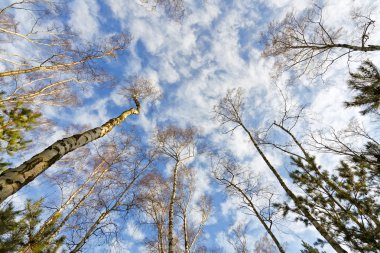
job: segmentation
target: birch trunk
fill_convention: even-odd
[[[178,169],[179,161],[177,161],[174,167],[173,172],[173,178],[172,193],[170,202],[169,207],[169,218],[168,237],[168,252],[170,253],[174,253],[174,237],[173,233],[174,227],[173,229],[174,223],[174,204],[176,195],[177,177],[177,173]]]
[[[158,242],[159,252],[161,253],[165,253],[165,249],[163,236],[163,232],[162,225],[160,225],[158,229]],[[162,222],[161,224],[163,224]]]
[[[264,227],[267,232],[271,237],[273,241],[276,245],[278,249],[281,253],[285,253],[285,251],[276,237],[271,230],[271,229],[265,222],[260,214],[255,207],[252,201],[251,200],[242,189],[235,184],[231,182],[228,183],[237,190],[244,198],[248,203],[255,215],[259,220],[260,222]]]
[[[45,239],[47,241],[45,242],[50,242],[59,232],[64,226],[69,219],[82,205],[87,198],[91,195],[99,181],[103,178],[104,174],[110,169],[110,167],[106,167],[101,173],[88,191],[79,201],[73,208],[62,220],[52,233]]]
[[[111,55],[114,53],[115,49],[112,49],[108,51],[101,55],[95,56],[89,56],[82,59],[81,60],[67,63],[57,64],[49,66],[40,66],[27,69],[22,69],[3,72],[0,72],[0,77],[15,76],[34,72],[38,71],[59,70],[67,70],[71,67],[73,67],[82,63],[86,62],[90,60],[98,59],[103,57]]]
[[[184,239],[185,253],[190,253],[189,243],[188,241],[187,224],[187,216],[185,212],[183,219],[183,227]]]
[[[15,193],[30,182],[60,159],[65,155],[97,139],[102,137],[111,131],[116,126],[122,122],[129,116],[133,114],[139,114],[140,110],[140,104],[136,97],[133,98],[137,108],[130,108],[117,117],[111,119],[101,126],[87,131],[83,133],[74,135],[57,141],[43,151],[37,154],[19,166],[13,169],[10,169],[0,174],[0,204],[8,197]]]
[[[294,49],[304,49],[323,50],[337,48],[341,48],[348,49],[354,51],[361,51],[365,52],[378,51],[380,50],[380,45],[357,46],[346,44],[325,44],[323,45],[311,44],[309,45],[301,45],[289,46],[289,48]]]
[[[70,253],[74,253],[80,251],[86,242],[96,230],[99,224],[113,211],[120,206],[121,202],[122,199],[132,186],[150,165],[151,161],[149,161],[147,165],[139,172],[125,188],[123,191],[117,198],[112,206],[101,213],[98,218],[92,225],[85,235]]]
[[[245,126],[244,124],[240,123],[241,127],[242,127],[249,137],[254,146],[269,168],[277,179],[281,186],[287,194],[293,201],[296,206],[305,216],[310,222],[319,232],[326,240],[336,252],[341,253],[348,253],[341,246],[332,236],[314,217],[309,211],[307,207],[303,205],[295,194],[290,190],[281,177],[277,171],[272,165],[263,152],[249,130]]]
[[[91,174],[81,186],[62,204],[60,208],[55,211],[44,223],[38,231],[38,232],[32,237],[37,238],[43,234],[44,232],[48,227],[48,226],[57,221],[61,214],[72,201],[84,188],[92,179],[99,171],[98,170],[105,162],[106,161],[102,161],[94,170]],[[57,235],[60,230],[68,219],[74,212],[73,209],[60,223],[51,234],[46,237],[48,238],[43,238],[44,241],[48,242]],[[29,249],[29,248],[33,248],[33,245],[29,245],[24,247],[19,250],[19,253],[27,253]],[[88,192],[85,196],[87,197],[89,195]],[[74,209],[75,209],[78,205],[77,203]]]

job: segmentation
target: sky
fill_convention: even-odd
[[[202,139],[216,148],[224,148],[233,153],[240,162],[254,169],[274,190],[278,186],[241,131],[227,134],[212,117],[213,106],[224,96],[228,89],[243,87],[246,95],[246,118],[252,128],[264,127],[280,115],[282,103],[279,87],[284,89],[295,105],[305,105],[308,118],[303,125],[312,131],[333,127],[337,129],[344,129],[354,117],[371,128],[370,122],[359,114],[359,109],[345,109],[343,103],[351,94],[345,85],[348,75],[346,59],[342,59],[333,64],[321,79],[314,79],[304,76],[289,84],[292,72],[283,73],[278,79],[273,79],[274,59],[261,56],[264,46],[261,35],[272,20],[280,20],[290,11],[298,12],[313,5],[313,0],[242,0],[238,1],[220,0],[188,0],[184,2],[185,12],[182,22],[171,19],[161,8],[152,8],[152,1],[129,0],[69,0],[68,4],[70,12],[64,21],[85,41],[95,41],[111,34],[123,32],[131,34],[132,40],[126,52],[103,66],[122,83],[131,76],[139,76],[149,80],[162,92],[162,99],[153,103],[143,100],[141,115],[128,119],[123,124],[136,126],[147,141],[157,127],[173,124],[181,127],[194,126],[201,130]],[[225,194],[222,187],[213,180],[207,158],[201,157],[192,164],[197,171],[197,192],[210,194],[214,199],[214,211],[204,230],[203,240],[208,244],[223,248],[227,252],[233,252],[226,239],[231,228],[241,222],[248,223],[250,247],[261,237],[264,231],[256,218],[236,208],[237,200]],[[117,84],[113,90],[106,90],[99,86],[90,87],[84,94],[84,103],[77,108],[55,107],[42,108],[45,116],[56,123],[53,134],[41,141],[40,147],[63,137],[68,126],[76,125],[90,127],[95,127],[114,117],[131,105],[120,93],[120,88]],[[327,23],[351,31],[354,25],[348,21],[352,8],[367,7],[373,10],[373,19],[380,20],[379,0],[332,0],[318,2],[324,5],[324,17]],[[311,244],[320,236],[313,228],[306,228],[303,224],[283,220],[273,229],[288,252],[299,252],[301,239]],[[124,252],[142,252],[142,243],[148,231],[138,227],[131,218],[124,232]],[[285,159],[267,151],[269,156],[280,168],[280,173],[286,178]],[[40,183],[37,179],[32,186],[17,195],[24,200],[29,194],[38,195]],[[368,44],[379,44],[380,34],[378,27]],[[331,168],[334,161],[321,157],[320,163]],[[85,252],[104,252],[105,246],[95,248]],[[380,64],[380,58],[369,54],[368,57]],[[334,252],[327,245],[325,252]],[[113,252],[121,252],[116,249],[107,249]],[[302,131],[302,127],[295,130]]]

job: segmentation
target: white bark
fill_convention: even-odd
[[[123,122],[126,118],[132,114],[139,114],[140,106],[138,99],[134,98],[136,104],[136,108],[130,108],[117,117],[110,120],[101,126],[87,131],[83,133],[74,135],[57,141],[43,151],[37,154],[16,168],[7,170],[0,175],[0,203],[4,201],[8,197],[15,193],[30,182],[60,159],[65,155],[107,134],[116,126]]]

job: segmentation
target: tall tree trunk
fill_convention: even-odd
[[[111,168],[109,166],[105,168],[104,169],[101,173],[88,191],[79,201],[67,215],[61,220],[59,224],[45,240],[47,242],[48,242],[55,237],[64,226],[69,219],[80,207],[88,197],[89,196],[91,195],[99,181],[103,178],[104,174]]]
[[[163,223],[162,222],[160,226],[159,224],[158,231],[158,242],[159,252],[161,253],[165,253],[164,244],[163,231],[162,227]]]
[[[116,49],[114,48],[100,55],[87,56],[80,60],[67,63],[57,64],[49,66],[39,66],[27,69],[22,69],[3,72],[0,72],[0,77],[15,76],[34,72],[38,71],[57,70],[68,70],[69,68],[91,60],[98,59],[107,56],[112,55]]]
[[[312,44],[308,45],[301,45],[289,46],[289,48],[294,49],[304,49],[323,50],[335,48],[341,48],[348,49],[354,51],[361,51],[365,52],[378,51],[380,50],[380,46],[378,45],[358,46],[347,44],[325,44],[321,45]]]
[[[57,234],[69,218],[81,204],[82,199],[87,197],[91,193],[89,193],[95,186],[99,178],[104,174],[104,170],[93,185],[87,194],[85,194],[85,197],[82,197],[78,204],[76,204],[72,211],[67,215],[65,217],[54,230],[51,234],[46,237],[48,238],[41,238],[42,235],[50,225],[57,221],[61,214],[66,208],[73,200],[84,188],[92,179],[99,171],[99,168],[105,163],[104,159],[94,170],[82,185],[70,195],[68,199],[48,218],[41,227],[38,231],[32,238],[39,238],[43,239],[40,241],[36,241],[36,239],[32,239],[38,243],[44,241],[48,242],[57,235]],[[27,245],[29,246],[22,247],[19,251],[19,253],[23,253],[28,252],[28,248],[33,248],[33,245]]]
[[[172,192],[169,207],[169,217],[168,236],[168,252],[170,253],[174,253],[174,204],[176,195],[177,179],[177,174],[179,163],[179,161],[177,161],[173,169],[173,177]]]
[[[263,225],[267,232],[269,234],[276,245],[278,249],[281,253],[285,253],[285,251],[276,237],[271,230],[271,228],[267,225],[262,217],[255,207],[252,201],[251,200],[241,188],[235,184],[231,182],[228,183],[237,190],[243,197],[248,203],[255,215],[259,220],[262,225]]]
[[[190,253],[189,243],[188,239],[189,241],[187,230],[187,216],[186,211],[183,216],[183,229],[184,239],[185,253]]]
[[[363,223],[358,220],[352,213],[352,212],[343,206],[321,183],[320,186],[328,196],[334,203],[360,227],[360,229],[365,230]],[[319,177],[321,179],[330,187],[334,190],[338,192],[344,192],[338,184],[332,180],[327,176],[321,172],[317,165],[314,170]],[[310,158],[309,154],[298,140],[294,134],[280,124],[274,123],[275,127],[276,126],[289,135],[299,148],[304,155],[305,159]],[[371,213],[365,211],[361,205],[357,205],[355,200],[349,196],[347,196],[351,203],[358,209],[360,213],[366,213],[371,220],[375,223],[380,231],[380,221],[376,216]]]
[[[287,186],[282,178],[277,171],[270,162],[265,155],[252,135],[250,131],[246,128],[244,124],[240,123],[240,124],[249,137],[254,146],[269,168],[277,179],[280,184],[287,194],[293,201],[296,206],[305,216],[310,222],[319,232],[334,249],[337,253],[348,253],[341,246],[332,236],[314,217],[298,198]]]
[[[140,104],[136,96],[134,100],[137,108],[130,108],[117,117],[110,120],[101,126],[87,131],[83,133],[74,135],[57,141],[43,151],[33,157],[14,169],[7,170],[0,175],[0,203],[4,201],[8,197],[16,192],[33,180],[57,161],[70,152],[91,142],[107,134],[116,126],[123,122],[126,118],[132,114],[139,114],[140,110]]]
[[[121,204],[121,200],[132,186],[148,167],[150,165],[151,161],[149,161],[149,163],[136,175],[134,177],[131,182],[127,185],[117,198],[112,206],[108,209],[107,209],[99,215],[98,219],[97,219],[86,233],[85,235],[70,253],[74,253],[79,251],[84,245],[86,242],[95,231],[98,225],[113,211]]]

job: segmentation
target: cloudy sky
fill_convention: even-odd
[[[342,130],[354,116],[364,123],[368,120],[359,116],[358,109],[344,109],[343,102],[351,95],[344,84],[348,76],[347,59],[341,59],[331,66],[322,78],[314,79],[304,76],[292,83],[288,82],[291,72],[282,74],[277,80],[273,78],[273,59],[261,57],[264,46],[261,36],[270,21],[280,20],[290,11],[298,12],[313,6],[313,0],[241,0],[237,1],[223,0],[188,0],[184,2],[185,13],[181,22],[172,19],[160,8],[152,8],[152,1],[128,0],[74,0],[69,2],[70,13],[66,21],[84,41],[95,41],[107,35],[121,32],[130,33],[133,39],[126,53],[116,58],[115,62],[106,66],[122,84],[128,77],[137,76],[151,80],[163,95],[160,101],[153,103],[143,102],[141,115],[122,123],[135,125],[142,130],[147,140],[155,127],[173,124],[183,127],[195,126],[201,130],[202,137],[215,147],[223,147],[232,152],[242,163],[255,169],[274,189],[279,188],[240,130],[224,135],[224,130],[212,118],[212,108],[225,94],[228,89],[242,87],[247,97],[246,106],[246,117],[251,127],[260,128],[279,117],[282,107],[280,87],[295,105],[306,105],[307,120],[306,125],[309,129],[323,129],[330,126]],[[251,247],[265,232],[254,217],[236,209],[236,200],[228,197],[210,176],[210,169],[206,162],[201,158],[193,163],[198,172],[197,191],[214,195],[215,207],[211,218],[205,229],[204,239],[210,245],[221,247],[228,252],[233,250],[226,240],[230,227],[242,222],[249,223],[249,240]],[[103,90],[99,86],[87,91],[85,103],[78,108],[45,108],[45,116],[57,122],[61,122],[47,142],[63,137],[63,126],[74,124],[96,127],[119,113],[131,105],[120,94],[118,86],[111,90]],[[324,17],[327,24],[352,31],[354,25],[349,18],[353,8],[366,7],[373,10],[372,17],[379,21],[380,11],[374,7],[380,4],[379,0],[337,0],[320,2],[324,6]],[[301,239],[312,243],[320,236],[311,228],[306,228],[301,224],[281,221],[274,230],[287,252],[299,252]],[[125,246],[131,253],[140,250],[146,232],[130,221],[125,232]],[[368,44],[378,44],[380,37],[378,28]],[[274,163],[280,166],[284,162],[282,157],[272,156]],[[327,245],[324,250],[333,252]],[[280,169],[284,177],[287,172]]]

